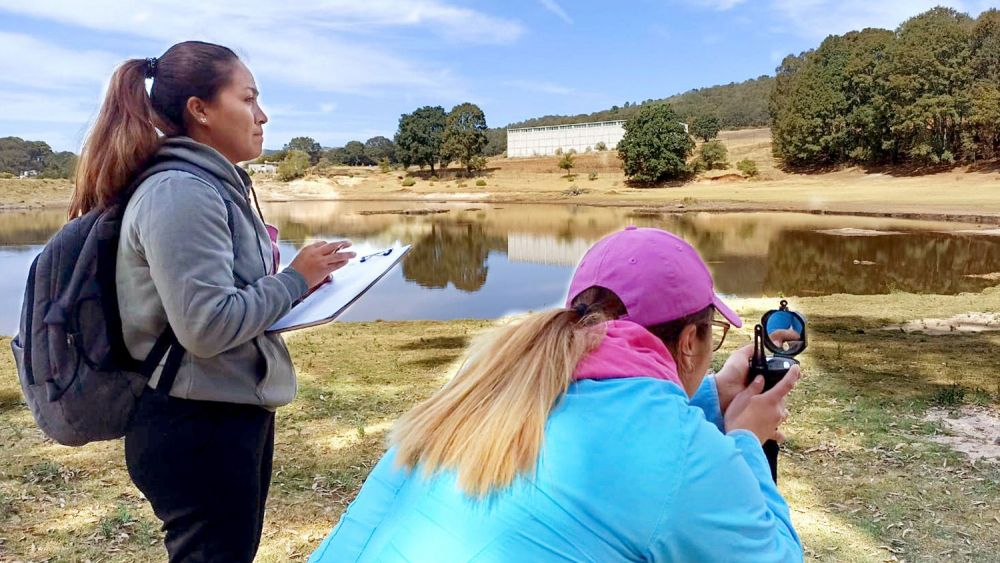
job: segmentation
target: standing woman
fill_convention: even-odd
[[[150,502],[165,531],[169,561],[252,561],[259,545],[271,472],[274,436],[274,410],[294,399],[296,380],[290,356],[281,336],[264,331],[291,308],[292,304],[355,254],[341,251],[349,242],[318,243],[305,247],[285,270],[278,272],[278,255],[259,210],[250,205],[251,179],[236,163],[258,157],[262,150],[265,115],[257,103],[258,91],[252,74],[230,48],[194,41],[176,44],[158,59],[132,59],[122,64],[113,74],[101,112],[83,147],[70,214],[74,216],[128,197],[128,190],[153,163],[167,161],[188,168],[146,175],[130,197],[122,223],[116,272],[117,294],[126,346],[133,358],[145,358],[168,328],[173,331],[176,350],[184,349],[178,370],[157,368],[139,401],[125,437],[126,462],[132,480]],[[153,80],[149,95],[145,88],[145,80]]]

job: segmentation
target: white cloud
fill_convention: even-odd
[[[34,91],[8,91],[0,90],[0,122],[59,123],[67,124],[78,123],[83,125],[95,115],[100,103],[100,99],[94,98],[80,99],[60,93],[53,93]]]
[[[700,4],[707,6],[718,11],[725,11],[729,10],[737,5],[744,3],[747,0],[698,0]]]
[[[0,44],[3,48],[0,52],[0,74],[5,84],[50,90],[58,90],[83,85],[100,85],[121,61],[121,57],[104,51],[74,49],[66,48],[48,43],[27,35],[0,31]]]
[[[548,94],[565,95],[574,94],[573,90],[564,86],[550,82],[545,81],[527,80],[520,79],[505,81],[504,85],[531,92]]]
[[[519,23],[431,0],[408,2],[397,0],[372,0],[368,2],[332,0],[316,3],[279,3],[251,0],[236,4],[203,2],[187,4],[179,10],[175,1],[147,0],[139,9],[113,0],[93,0],[85,4],[68,0],[29,2],[0,0],[0,10],[113,34],[159,46],[148,51],[127,53],[133,57],[155,56],[172,43],[195,37],[229,46],[245,57],[255,74],[327,92],[370,93],[372,89],[406,87],[433,93],[453,91],[462,87],[459,80],[439,64],[422,62],[397,54],[365,34],[388,28],[416,29],[454,41],[477,43],[504,43],[516,40],[524,31]],[[21,46],[26,56],[22,61],[5,55],[6,66],[19,66],[18,75],[27,75],[41,64],[37,82],[62,76],[60,69],[47,61],[60,58],[44,56],[46,50],[59,49],[35,39],[37,49]],[[95,76],[108,76],[108,71],[99,72],[93,55],[85,53],[87,63],[72,75],[94,72]]]
[[[333,103],[324,103],[320,105],[320,111],[323,113],[330,113],[336,110],[339,104]]]
[[[568,24],[572,24],[573,22],[572,18],[567,13],[555,0],[539,0],[540,3],[545,9],[554,14]]]

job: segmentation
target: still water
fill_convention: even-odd
[[[709,264],[720,292],[732,296],[804,296],[840,293],[882,294],[894,291],[941,294],[978,291],[1000,283],[1000,231],[994,227],[885,219],[766,213],[704,214],[668,214],[625,208],[555,205],[514,205],[379,202],[300,202],[266,204],[264,214],[280,229],[282,261],[288,263],[303,244],[318,239],[351,239],[359,253],[371,252],[397,242],[414,245],[407,258],[342,316],[341,320],[494,318],[511,312],[545,308],[562,302],[573,267],[590,245],[604,235],[628,225],[658,227],[678,234],[693,244]],[[16,333],[27,269],[43,243],[62,225],[63,213],[54,211],[0,213],[0,318],[0,335]]]

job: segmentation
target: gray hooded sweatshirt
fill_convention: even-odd
[[[221,179],[232,201],[227,203],[211,185],[189,173],[174,170],[156,174],[139,185],[124,214],[116,269],[118,297],[126,346],[133,357],[144,360],[168,321],[186,352],[170,395],[179,398],[259,405],[271,409],[289,403],[297,393],[293,365],[282,337],[264,330],[286,313],[308,289],[303,275],[290,268],[274,273],[270,241],[261,218],[253,211],[248,196],[249,177],[214,149],[184,136],[167,139],[158,154],[191,162]],[[148,384],[154,388],[160,375],[158,369]],[[226,217],[232,215],[232,231]]]

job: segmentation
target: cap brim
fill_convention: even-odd
[[[713,301],[713,305],[726,320],[731,323],[734,327],[738,328],[742,327],[742,320],[731,308],[724,303],[718,295],[714,295]]]

